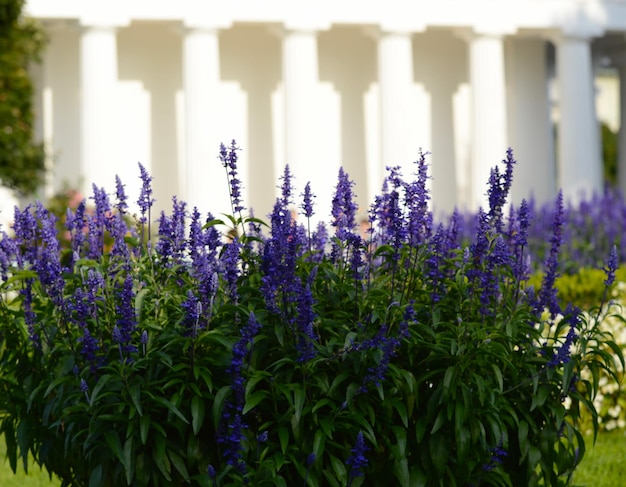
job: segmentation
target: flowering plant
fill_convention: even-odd
[[[455,223],[435,225],[430,211],[425,155],[420,155],[413,180],[405,181],[397,168],[389,168],[384,190],[371,206],[367,235],[359,234],[351,178],[341,169],[333,198],[330,228],[321,223],[313,232],[308,224],[314,213],[312,188],[306,184],[300,205],[303,224],[291,218],[296,198],[288,167],[268,225],[244,213],[237,170],[237,148],[234,144],[219,151],[231,189],[233,214],[220,221],[174,198],[171,214],[159,216],[157,238],[151,238],[152,180],[143,167],[137,227],[128,226],[127,199],[119,179],[114,204],[104,190],[94,186],[94,210],[87,213],[85,201],[66,217],[72,248],[60,249],[53,216],[40,203],[15,212],[14,235],[0,239],[1,300],[0,305],[0,424],[12,469],[29,455],[69,486],[170,485],[320,485],[339,486],[380,485],[392,479],[399,485],[565,485],[586,451],[577,423],[582,407],[590,410],[597,429],[594,401],[601,369],[613,375],[622,355],[610,336],[576,308],[559,304],[554,286],[562,237],[562,197],[557,203],[545,275],[537,291],[527,285],[526,250],[530,218],[526,201],[503,216],[515,162],[509,150],[502,173],[495,167],[489,182],[489,209],[477,212],[477,230],[470,245],[462,246]],[[607,281],[613,279],[617,263],[609,259]],[[219,230],[226,221],[234,230],[225,239]]]

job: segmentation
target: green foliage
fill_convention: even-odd
[[[606,123],[602,123],[601,126],[602,153],[603,157],[603,161],[604,177],[605,181],[614,186],[617,185],[618,161],[618,134],[612,131]]]
[[[600,269],[585,267],[580,268],[574,273],[561,275],[556,279],[555,286],[558,292],[559,301],[564,305],[570,303],[583,309],[589,309],[594,306],[596,306],[605,299],[607,290],[610,296],[617,291],[618,282],[626,282],[626,267],[622,266],[616,270],[616,281],[608,291],[604,283],[606,279],[606,272]],[[531,276],[528,283],[536,289],[539,289],[544,273],[538,272]]]
[[[250,485],[265,486],[309,485],[350,486],[395,484],[409,486],[524,485],[569,486],[572,473],[586,453],[579,422],[583,410],[590,411],[593,428],[598,428],[594,400],[602,373],[616,376],[616,361],[624,363],[621,353],[596,316],[567,311],[562,318],[536,312],[525,281],[515,275],[516,264],[502,257],[505,235],[499,229],[496,210],[478,239],[485,244],[483,256],[476,247],[443,249],[434,241],[342,239],[340,230],[331,240],[332,252],[313,246],[304,228],[291,222],[286,201],[272,216],[271,239],[252,230],[260,221],[230,216],[230,227],[241,229],[241,241],[211,240],[192,247],[192,235],[169,231],[163,222],[159,241],[146,243],[129,228],[119,232],[118,210],[96,211],[87,226],[72,229],[72,246],[88,233],[86,246],[65,251],[50,239],[45,212],[36,207],[37,225],[17,230],[16,238],[2,240],[6,277],[0,286],[0,431],[5,437],[9,463],[15,471],[20,460],[26,468],[29,455],[69,486]],[[366,442],[364,477],[357,476],[351,460],[359,432]],[[201,273],[197,252],[215,256],[214,265]],[[128,304],[133,325],[129,343],[119,337],[128,317]],[[101,253],[105,238],[97,230],[105,230],[114,241],[111,250]],[[297,324],[312,311],[310,334]],[[98,350],[88,351],[85,330],[94,338]],[[207,233],[223,224],[210,218],[203,228]],[[188,304],[204,292],[209,294],[205,305]],[[510,253],[523,262],[523,244]],[[61,275],[53,274],[60,261],[65,262]],[[102,285],[94,286],[94,276],[101,276]],[[358,265],[359,250],[365,260]]]
[[[21,16],[24,0],[0,0],[0,180],[2,185],[26,194],[34,191],[42,181],[44,166],[44,152],[43,145],[33,143],[33,114],[32,107],[33,87],[28,72],[29,65],[37,60],[45,41],[42,29],[32,20],[26,19]]]

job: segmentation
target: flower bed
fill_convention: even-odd
[[[579,421],[581,410],[590,409],[593,428],[598,427],[593,400],[603,371],[613,375],[623,355],[596,318],[560,304],[555,287],[564,216],[562,198],[557,199],[543,279],[537,290],[528,285],[529,205],[524,201],[505,218],[503,209],[512,181],[514,158],[509,150],[502,170],[494,169],[488,186],[490,209],[478,212],[476,232],[465,246],[456,223],[435,225],[428,204],[426,157],[417,160],[414,179],[405,180],[396,168],[389,168],[385,191],[371,204],[369,233],[362,237],[357,226],[352,181],[340,170],[328,228],[322,224],[311,233],[307,223],[314,211],[312,189],[307,185],[298,199],[287,167],[283,176],[281,191],[267,225],[245,214],[237,172],[237,149],[234,143],[219,153],[231,188],[233,215],[220,220],[174,199],[171,214],[158,217],[158,229],[153,233],[151,178],[140,165],[143,187],[138,199],[140,217],[130,226],[126,197],[119,179],[114,203],[95,185],[91,210],[84,201],[65,218],[71,248],[59,245],[55,217],[40,204],[16,211],[14,233],[0,239],[1,312],[0,331],[0,430],[5,436],[11,467],[29,454],[68,485],[278,485],[475,485],[565,485],[586,451]],[[612,284],[618,262],[607,261],[607,285]],[[301,223],[291,218],[293,205],[298,204]]]

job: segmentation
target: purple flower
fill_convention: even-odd
[[[95,203],[95,210],[93,214],[87,216],[89,251],[88,257],[97,261],[102,256],[104,248],[104,232],[107,225],[106,219],[109,218],[111,209],[107,193],[103,188],[99,188],[93,183],[93,194],[92,198]]]
[[[114,340],[121,345],[121,350],[128,352],[136,352],[137,348],[132,345],[132,335],[135,330],[136,324],[134,305],[134,300],[133,283],[131,275],[127,274],[121,287],[117,291],[118,302],[116,306],[117,321],[116,326],[118,328],[117,339],[114,335]]]
[[[36,315],[32,308],[33,299],[32,294],[32,289],[33,279],[26,279],[24,288],[20,291],[23,297],[24,317],[29,333],[29,338],[33,345],[36,351],[42,351],[42,345],[40,336],[37,330],[37,324],[38,324]]]
[[[495,469],[499,465],[503,463],[505,457],[509,456],[507,452],[503,447],[501,439],[497,446],[491,449],[491,456],[489,462],[483,466],[483,470],[487,472]]]
[[[356,290],[359,291],[359,284],[363,276],[363,273],[365,262],[363,257],[365,246],[363,239],[358,234],[349,234],[347,238],[347,245],[350,257],[350,268],[354,278]]]
[[[36,262],[38,258],[37,232],[38,224],[34,216],[31,212],[31,205],[29,205],[22,211],[16,206],[14,213],[14,224],[13,228],[15,236],[15,244],[17,251],[16,256],[18,267],[22,269]]]
[[[13,259],[17,251],[14,241],[2,230],[0,240],[0,278],[5,282],[8,278],[8,272],[11,267]]]
[[[313,201],[312,201],[315,196],[311,191],[310,182],[307,182],[304,191],[302,195],[303,199],[302,205],[301,207],[303,211],[306,218],[310,218],[314,214],[313,207]]]
[[[535,306],[535,313],[540,314],[546,307],[550,312],[553,319],[561,310],[557,297],[557,290],[555,286],[555,282],[558,275],[558,258],[559,250],[563,240],[564,211],[563,204],[563,196],[561,191],[559,191],[556,202],[556,208],[553,219],[553,234],[550,240],[551,244],[550,252],[544,264],[545,272],[539,292],[538,300]]]
[[[292,221],[290,211],[283,203],[283,199],[277,199],[271,217],[271,237],[265,242],[261,264],[262,276],[261,291],[266,302],[268,309],[276,313],[281,313],[278,303],[288,303],[300,290],[300,282],[296,275],[296,264],[302,235]],[[284,313],[283,318],[288,319]]]
[[[220,153],[219,157],[222,164],[226,169],[230,187],[230,197],[233,214],[239,213],[245,209],[241,203],[241,182],[238,177],[237,166],[238,157],[236,152],[240,150],[236,145],[235,140],[232,140],[229,149],[223,144],[220,145]]]
[[[143,330],[141,335],[140,342],[142,346],[142,351],[145,356],[146,353],[146,347],[148,343],[149,339],[148,333],[147,330]]]
[[[313,233],[311,239],[313,255],[312,257],[313,261],[317,262],[321,262],[326,253],[326,247],[328,240],[328,232],[326,226],[324,222],[319,222],[316,229]]]
[[[281,197],[280,202],[282,207],[286,208],[292,204],[292,182],[293,176],[290,171],[289,165],[286,165],[283,174],[280,179],[282,180],[281,188]]]
[[[156,245],[156,252],[164,262],[175,265],[181,264],[183,258],[187,247],[187,242],[185,236],[185,232],[186,204],[177,200],[176,196],[174,196],[172,213],[171,217],[166,216],[163,211],[159,220],[159,239]]]
[[[151,184],[152,178],[148,173],[144,166],[140,163],[138,163],[140,174],[140,178],[142,181],[142,185],[137,203],[140,209],[141,216],[138,223],[145,223],[149,221],[150,217],[150,210],[155,200],[152,197],[152,189]]]
[[[444,247],[444,239],[446,235],[443,225],[440,224],[435,233],[429,242],[429,250],[424,262],[425,274],[430,281],[431,285],[431,298],[434,303],[438,302],[445,293],[445,288],[443,285],[445,275],[442,268],[446,254],[446,250]]]
[[[418,168],[417,173],[417,180],[409,184],[405,185],[405,198],[408,211],[407,225],[408,227],[408,235],[412,246],[417,245],[424,241],[431,233],[432,221],[432,215],[428,208],[428,202],[430,198],[427,182],[429,178],[427,171],[426,157],[427,153],[421,153],[420,158],[416,163]]]
[[[509,250],[502,236],[497,234],[493,242],[492,247],[486,257],[484,266],[480,273],[480,286],[482,291],[480,297],[482,315],[495,315],[495,310],[492,304],[496,302],[499,296],[499,284],[501,276],[501,269],[510,265],[511,259],[509,254]]]
[[[123,185],[121,180],[118,175],[115,176],[116,186],[116,199],[117,201],[115,206],[118,211],[121,215],[125,214],[128,207],[127,202],[126,204],[127,198],[124,188],[125,185]]]
[[[345,240],[348,234],[353,232],[356,224],[355,218],[357,206],[354,200],[355,196],[352,191],[353,181],[351,181],[347,173],[340,167],[339,172],[338,180],[332,202],[332,226],[336,228],[336,235],[341,241]]]
[[[75,255],[80,255],[82,250],[83,244],[85,240],[85,235],[84,230],[86,226],[86,219],[85,215],[86,207],[86,203],[83,199],[78,205],[74,213],[70,208],[67,209],[65,225],[71,236],[72,248]]]
[[[362,431],[358,432],[354,446],[351,450],[351,454],[345,464],[350,467],[348,486],[350,486],[354,478],[364,476],[363,469],[369,464],[366,455],[368,448],[365,443]]]
[[[611,286],[615,280],[615,273],[618,267],[617,247],[614,244],[611,249],[609,257],[607,261],[606,266],[604,269],[607,277],[604,283],[607,287]]]
[[[403,319],[398,328],[398,332],[396,336],[389,336],[389,330],[388,325],[382,325],[374,337],[365,340],[360,343],[355,343],[352,348],[353,351],[381,350],[382,353],[375,367],[369,367],[368,372],[364,378],[361,386],[358,392],[367,392],[367,386],[372,383],[378,388],[384,380],[392,358],[396,355],[402,339],[408,337],[409,330],[408,327],[409,322],[414,321],[415,315],[412,301],[406,308]]]
[[[91,334],[88,327],[87,329],[86,325],[83,329],[83,337],[79,340],[82,344],[81,353],[87,362],[91,363],[91,367],[92,373],[96,371],[98,363],[97,354],[100,348],[97,340]]]
[[[525,262],[524,255],[524,251],[528,244],[528,235],[531,218],[531,210],[528,202],[524,199],[521,203],[518,211],[517,212],[517,224],[512,238],[512,242],[514,247],[514,256],[515,260],[513,270],[514,278],[519,281],[526,279],[529,271]]]
[[[194,294],[190,288],[187,292],[187,299],[181,304],[184,314],[182,323],[189,335],[195,338],[197,335],[197,331],[199,327],[199,322],[202,306],[198,298]]]
[[[570,359],[571,347],[574,344],[578,337],[578,328],[581,321],[581,314],[580,309],[569,304],[565,311],[565,315],[564,319],[570,326],[568,333],[562,345],[553,355],[547,364],[548,367],[553,368],[559,365],[568,363]]]
[[[243,421],[242,415],[245,397],[245,380],[243,373],[246,358],[248,354],[248,348],[252,346],[253,341],[261,326],[256,319],[255,315],[251,312],[246,326],[242,327],[240,331],[241,337],[233,347],[233,356],[227,372],[232,378],[232,396],[230,401],[225,405],[221,431],[218,437],[218,443],[224,446],[223,454],[228,464],[237,468],[240,472],[245,473],[246,467],[241,451],[244,435],[243,431],[247,426]]]
[[[236,237],[232,242],[224,246],[224,251],[222,261],[223,274],[226,280],[228,292],[232,300],[236,303],[238,301],[238,297],[237,281],[241,272],[239,267],[241,244]]]
[[[466,272],[468,279],[472,282],[480,281],[481,276],[484,271],[483,264],[487,254],[489,246],[489,241],[488,237],[490,232],[488,215],[480,207],[476,218],[477,224],[475,235],[475,242],[469,246],[471,258],[471,266]]]
[[[503,208],[509,193],[511,187],[513,174],[513,165],[517,163],[513,157],[513,152],[510,147],[507,151],[507,158],[502,161],[506,166],[505,173],[502,175],[497,167],[493,168],[490,174],[489,183],[489,187],[487,193],[490,207],[489,216],[494,229],[498,232],[502,232],[503,224],[502,218],[503,212]]]
[[[297,297],[297,306],[296,331],[298,335],[296,347],[298,351],[298,362],[305,362],[315,357],[316,354],[314,346],[316,339],[313,327],[316,316],[313,306],[315,302],[311,290],[311,281],[314,280],[317,268],[311,274]]]
[[[56,224],[57,218],[46,209],[39,201],[36,205],[36,216],[39,223],[39,227],[38,231],[40,238],[39,253],[38,257],[33,266],[39,277],[39,279],[55,306],[59,309],[63,309],[63,291],[65,287],[65,281],[62,276],[62,268],[60,260],[60,247],[57,237]]]

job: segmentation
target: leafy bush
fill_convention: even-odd
[[[31,452],[37,462],[60,477],[65,485],[258,485],[381,485],[391,481],[401,485],[567,485],[586,448],[578,421],[582,410],[590,409],[594,429],[598,426],[594,402],[601,370],[616,375],[616,357],[623,365],[622,353],[595,317],[559,304],[554,286],[563,236],[563,202],[557,198],[545,274],[537,292],[527,285],[529,206],[525,201],[505,219],[502,211],[511,185],[514,160],[509,150],[503,172],[493,169],[489,184],[489,211],[478,211],[477,230],[468,245],[460,244],[458,221],[435,226],[428,205],[426,157],[417,160],[415,178],[405,182],[397,168],[390,168],[383,193],[372,203],[368,235],[358,234],[352,182],[340,169],[329,228],[322,223],[311,233],[308,223],[314,211],[312,190],[306,185],[299,204],[303,222],[293,220],[294,189],[288,167],[269,224],[245,215],[237,172],[237,149],[234,143],[219,153],[229,179],[234,213],[222,221],[174,199],[172,213],[158,218],[158,239],[151,239],[151,178],[141,166],[140,216],[135,227],[127,224],[127,199],[119,180],[113,205],[104,190],[94,186],[94,210],[87,213],[85,201],[69,213],[65,225],[71,236],[69,249],[59,246],[55,217],[39,203],[15,213],[14,235],[0,239],[0,271],[3,276],[0,329],[0,423],[12,469]],[[614,252],[607,264],[607,285],[612,284],[618,260]],[[221,235],[226,223],[236,231]]]
[[[42,27],[32,19],[24,19],[21,14],[26,0],[0,0],[0,180],[2,185],[23,194],[33,193],[43,181],[45,156],[43,144],[33,144],[33,84],[29,76],[28,69],[32,62],[39,61],[39,56],[46,41]]]

